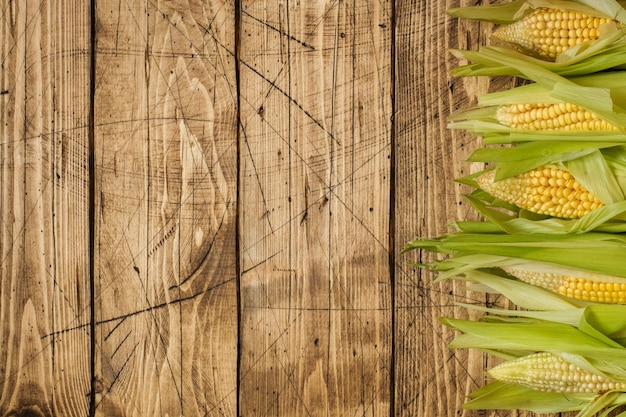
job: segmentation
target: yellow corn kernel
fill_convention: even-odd
[[[572,131],[587,130],[617,130],[616,126],[603,120],[593,113],[582,108],[574,104],[562,102],[563,103],[546,104],[542,103],[522,104],[500,105],[497,110],[496,116],[498,121],[502,124],[509,127],[522,130],[568,130]]]
[[[587,393],[594,394],[614,390],[626,390],[626,383],[614,380],[592,373],[566,361],[556,354],[545,352],[531,354],[511,361],[505,362],[489,370],[488,374],[493,378],[499,381],[521,385],[538,391],[568,393]]]
[[[569,11],[562,11],[554,9],[542,8],[511,24],[500,27],[494,31],[493,38],[498,40],[516,45],[549,60],[554,60],[566,50],[581,43],[599,38],[599,26],[613,20],[609,19],[591,16],[579,12]]]
[[[541,167],[522,174],[495,182],[495,171],[488,171],[477,178],[477,183],[481,189],[493,196],[523,209],[539,214],[562,218],[579,218],[592,211],[605,205],[590,193],[566,171],[557,168]]]
[[[613,276],[588,272],[561,267],[557,268],[546,268],[534,265],[521,265],[501,267],[506,273],[532,285],[537,286],[573,299],[595,302],[617,304],[626,304],[626,279]]]

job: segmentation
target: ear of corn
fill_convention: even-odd
[[[531,321],[505,320],[492,320],[480,322],[454,319],[442,319],[443,323],[460,333],[449,346],[453,348],[476,348],[505,359],[504,363],[487,371],[495,381],[473,392],[464,408],[473,409],[525,409],[538,412],[582,411],[577,415],[586,417],[595,416],[598,412],[626,403],[625,387],[626,381],[626,348],[612,339],[609,334],[615,331],[615,326],[604,326],[615,317],[619,326],[624,326],[625,306],[599,306],[593,305],[577,311],[580,321],[577,325],[554,322],[540,317],[541,312],[537,312],[537,318]]]
[[[626,304],[626,279],[604,274],[599,274],[562,267],[555,267],[547,265],[529,263],[502,267],[505,272],[523,281],[549,290],[567,297],[585,301],[620,304]]]
[[[577,0],[571,1],[549,0],[520,0],[501,5],[489,5],[449,9],[449,15],[462,18],[482,20],[504,25],[494,33],[494,37],[519,47],[531,54],[543,57],[550,69],[556,72],[565,71],[571,75],[595,72],[623,65],[625,57],[620,57],[621,53],[611,49],[624,42],[621,24],[626,23],[626,11],[616,0]],[[478,52],[466,51],[453,51],[473,63],[456,69],[454,75],[525,75],[515,66],[511,66],[489,52],[499,51],[506,55],[515,50],[511,48],[485,47]],[[603,59],[596,61],[595,55],[604,55]],[[549,61],[556,58],[558,62],[551,66]],[[591,62],[579,62],[591,57]]]
[[[505,126],[522,130],[531,130],[535,131],[540,130],[590,130],[594,131],[601,130],[618,130],[618,127],[603,120],[593,113],[584,109],[577,105],[570,103],[542,103],[502,105],[497,108],[496,115],[498,122]]]
[[[565,11],[579,12],[588,15],[596,17],[613,18],[618,21],[626,22],[626,14],[623,13],[621,5],[619,1],[611,0],[576,0],[572,1],[564,0],[514,0],[500,4],[486,4],[478,6],[471,6],[452,8],[448,10],[448,14],[456,18],[465,19],[481,20],[498,24],[510,24],[516,22],[532,13],[537,9],[554,9]]]
[[[505,362],[491,369],[488,373],[493,378],[504,382],[518,384],[539,391],[570,393],[583,393],[598,394],[602,392],[615,390],[626,391],[626,383],[614,380],[585,370],[565,360],[559,356],[549,352],[541,352],[529,355],[511,361]]]
[[[551,95],[551,90],[544,85],[537,83],[533,83],[498,92],[486,94],[480,97],[478,107],[455,113],[449,117],[450,122],[448,127],[452,129],[464,129],[472,133],[485,136],[485,143],[507,143],[525,141],[597,141],[622,143],[626,142],[626,133],[623,126],[606,120],[593,111],[581,99],[576,103],[561,100]],[[610,100],[620,108],[626,107],[622,93],[626,71],[617,71],[573,78],[569,79],[575,84],[587,88],[608,88],[612,91]],[[596,108],[602,104],[597,103]]]
[[[589,74],[588,70],[592,72],[597,69],[587,63],[579,74],[573,74],[564,71],[560,72],[555,68],[551,68],[514,51],[508,51],[495,47],[490,47],[489,49],[481,50],[480,55],[475,57],[479,59],[485,58],[501,67],[505,67],[511,70],[498,73],[500,75],[518,75],[533,81],[543,87],[552,100],[558,100],[576,105],[592,113],[603,120],[614,125],[623,130],[626,126],[626,107],[623,82],[617,79],[603,86],[593,85],[586,85],[584,74]],[[618,51],[620,59],[624,60],[617,65],[626,65],[626,28],[620,36],[623,42],[623,47],[611,48],[611,51]],[[593,61],[601,64],[607,62],[614,62],[611,58],[598,56]],[[462,71],[454,74],[458,76],[477,75],[485,75],[471,70],[466,73]],[[582,61],[576,61],[582,66]],[[581,77],[571,77],[580,74]]]
[[[494,31],[493,38],[497,40],[513,44],[529,52],[550,60],[555,60],[560,54],[573,47],[582,43],[599,39],[600,35],[600,26],[612,21],[611,19],[592,16],[573,11],[542,8],[511,24],[502,26]]]
[[[518,207],[535,213],[564,218],[579,218],[604,205],[601,201],[583,187],[569,172],[557,168],[541,167],[516,176],[498,181],[495,180],[495,171],[488,171],[476,179],[480,188],[497,198],[501,199]]]
[[[623,230],[619,224],[625,220],[623,203],[626,199],[626,146],[609,142],[574,142],[560,141],[548,145],[543,142],[527,142],[514,147],[480,148],[470,156],[469,161],[496,164],[496,169],[484,171],[458,180],[482,191],[473,193],[468,200],[479,212],[505,230],[523,233],[537,231],[541,229],[530,225],[527,213],[564,219],[588,218],[578,224],[553,222],[549,229],[565,231],[564,226],[571,232],[596,229],[605,223]],[[528,220],[519,221],[512,230],[508,214],[499,215],[486,207],[496,207],[504,203],[512,206],[505,208]],[[589,218],[589,214],[601,208],[605,209]],[[530,226],[527,231],[519,227],[523,223]],[[535,216],[535,220],[546,218]]]

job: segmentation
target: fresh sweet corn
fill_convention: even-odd
[[[488,171],[477,178],[477,182],[480,188],[493,196],[523,209],[539,214],[562,218],[579,218],[592,211],[605,205],[582,186],[569,172],[558,168],[540,167],[519,175],[501,180],[495,182],[495,171]]]
[[[594,273],[562,267],[554,268],[547,268],[537,264],[519,265],[502,267],[501,269],[520,280],[536,286],[541,287],[570,298],[587,301],[616,304],[626,304],[626,279],[609,275]]]
[[[613,390],[626,390],[626,383],[609,379],[587,371],[566,361],[559,356],[549,352],[540,352],[522,357],[518,359],[505,362],[487,371],[492,378],[504,382],[518,384],[538,391],[568,393],[590,393],[595,394]]]
[[[558,103],[543,103],[499,105],[495,115],[500,124],[513,128],[523,130],[568,130],[572,131],[593,130],[603,131],[610,130],[617,130],[616,126],[603,120],[593,113],[578,106],[571,103],[562,102]]]
[[[612,19],[590,16],[579,12],[542,8],[514,23],[502,26],[495,30],[493,35],[494,39],[513,44],[537,54],[545,59],[554,60],[562,53],[572,47],[587,41],[599,39],[600,33],[599,29],[602,24],[608,23]]]

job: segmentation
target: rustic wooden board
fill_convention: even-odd
[[[190,3],[165,1],[100,1],[96,6],[97,31],[95,105],[96,215],[96,268],[95,299],[97,315],[96,353],[97,405],[103,415],[130,416],[235,415],[237,395],[237,272],[236,256],[237,102],[234,50],[234,5],[217,1]]]
[[[0,266],[0,415],[86,415],[89,402],[90,347],[89,316],[88,172],[86,166],[88,148],[89,90],[89,12],[82,1],[41,1],[35,0],[26,2],[4,1],[0,2],[0,190]]]
[[[315,415],[388,415],[390,407],[391,351],[391,288],[389,262],[389,219],[391,131],[391,48],[392,8],[390,2],[263,1],[242,3],[240,64],[241,72],[241,254],[242,344],[240,409],[243,416],[262,415],[298,416]]]

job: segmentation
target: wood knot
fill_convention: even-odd
[[[100,394],[104,392],[106,388],[104,380],[96,376],[93,381],[93,389],[96,394]]]

